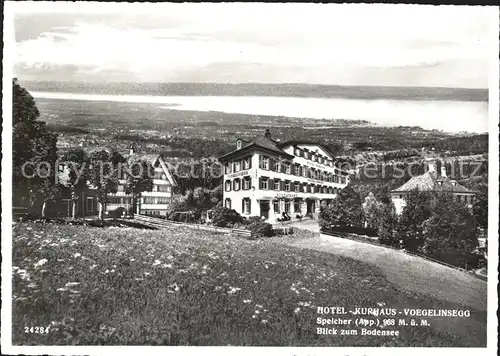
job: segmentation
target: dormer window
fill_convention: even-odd
[[[241,149],[242,145],[242,141],[239,139],[238,139],[236,144],[237,148],[237,149]]]

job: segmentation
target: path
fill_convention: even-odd
[[[294,246],[311,249],[348,257],[374,265],[379,268],[386,277],[388,281],[405,290],[425,294],[441,300],[452,302],[479,311],[487,311],[487,283],[484,281],[452,268],[406,254],[403,252],[347,239],[320,234],[317,238],[289,241]],[[317,222],[312,220],[292,224],[292,226],[318,232],[319,228]]]

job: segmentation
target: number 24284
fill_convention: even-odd
[[[25,332],[25,333],[36,334],[40,334],[49,333],[50,326],[44,327],[27,327],[27,326],[24,328]]]

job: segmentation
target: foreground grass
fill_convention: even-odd
[[[13,344],[76,345],[114,344],[119,345],[277,345],[298,346],[311,345],[362,346],[461,346],[464,341],[454,335],[439,333],[429,327],[395,328],[401,332],[400,337],[316,335],[316,306],[375,307],[401,305],[419,305],[424,309],[427,301],[409,293],[403,293],[390,286],[382,275],[369,266],[352,260],[318,252],[288,247],[271,239],[251,241],[178,227],[153,231],[125,228],[103,228],[35,223],[13,223]],[[25,327],[50,326],[48,334],[25,334]]]

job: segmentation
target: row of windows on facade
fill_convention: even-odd
[[[141,200],[143,204],[169,204],[171,201],[171,199],[167,197],[142,197]],[[109,197],[107,202],[109,203],[107,204],[120,205],[131,205],[132,203],[132,198],[130,197]]]
[[[264,190],[289,191],[290,192],[316,193],[329,194],[338,194],[341,189],[339,188],[322,186],[297,182],[285,181],[278,179],[272,179],[261,177],[259,180],[259,189]],[[238,178],[233,180],[226,180],[225,185],[225,191],[227,192],[232,191],[247,190],[251,189],[251,177],[244,177],[242,180]]]
[[[323,171],[310,167],[297,164],[293,164],[290,162],[283,162],[267,156],[259,155],[259,168],[261,169],[284,173],[314,179],[331,182],[338,182],[345,183],[345,177],[336,175],[329,172]],[[244,170],[251,169],[251,158],[248,157],[243,159],[232,162],[227,162],[225,165],[225,174],[235,173]]]
[[[244,198],[240,201],[242,201],[242,210],[243,214],[251,214],[251,200],[248,198]],[[303,202],[298,200],[293,201],[294,213],[302,213],[302,206]],[[275,213],[281,213],[281,205],[279,200],[273,200],[273,209]],[[291,213],[291,208],[292,204],[290,200],[284,200],[284,207],[283,211],[287,213]],[[225,198],[225,208],[231,209],[232,203],[231,198]]]
[[[167,184],[154,184],[152,190],[154,192],[167,192],[167,193],[171,192],[171,185]],[[125,186],[123,185],[118,185],[117,190],[119,192],[124,192],[125,190]]]
[[[259,168],[292,175],[329,182],[342,183],[346,183],[346,178],[343,176],[336,175],[330,172],[322,171],[318,169],[298,164],[284,163],[278,161],[272,158],[265,156],[259,156]]]

